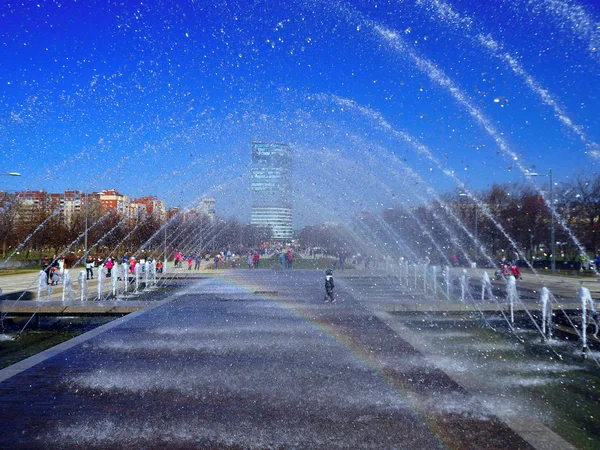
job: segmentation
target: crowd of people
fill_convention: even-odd
[[[204,267],[213,269],[228,268],[236,269],[241,264],[246,264],[249,269],[261,269],[261,259],[268,258],[270,267],[274,258],[282,269],[293,270],[298,248],[291,246],[278,246],[262,247],[251,249],[239,254],[235,254],[228,249],[224,251],[214,252],[203,252],[199,250],[184,252],[177,249],[172,253],[173,267],[179,270],[197,271]],[[44,258],[42,262],[42,268],[47,275],[48,283],[54,285],[60,282],[64,270],[77,264],[83,263],[87,280],[92,280],[97,274],[98,267],[104,270],[105,276],[109,279],[119,269],[118,276],[121,276],[122,265],[127,263],[127,269],[130,274],[136,274],[136,265],[144,272],[146,262],[152,262],[152,258],[143,255],[138,257],[131,256],[126,251],[121,257],[94,255],[87,255],[83,261],[77,256]],[[332,258],[332,269],[345,269],[347,255],[343,252],[328,257],[322,249],[307,248],[302,250],[305,258],[318,256]],[[158,274],[163,271],[163,264],[159,258],[156,266]],[[366,267],[370,266],[371,258],[361,258],[360,262],[364,262]],[[358,262],[357,257],[353,256],[351,261],[355,264]]]
[[[520,271],[516,262],[512,262],[510,263],[506,261],[502,261],[499,268],[496,269],[495,274],[495,280],[507,280],[510,275],[514,276],[518,280],[522,280],[522,276]]]
[[[41,264],[42,271],[46,274],[46,279],[49,285],[58,285],[61,281],[65,271],[78,263],[81,259],[72,255],[56,257],[56,255],[51,258],[43,258]],[[105,257],[88,255],[83,262],[85,269],[86,279],[90,280],[94,279],[94,269],[106,269],[106,277],[111,279],[114,270],[118,267],[118,260],[111,256]],[[151,257],[142,256],[138,259],[125,252],[121,259],[121,263],[129,265],[127,271],[131,274],[135,274],[137,265],[143,273],[146,269],[146,263],[154,263]],[[163,263],[157,259],[156,266],[157,273],[162,273],[163,267]]]
[[[293,248],[286,248],[276,247],[265,249],[251,249],[242,254],[237,254],[233,253],[229,250],[218,252],[204,254],[200,251],[194,251],[187,254],[175,249],[173,260],[174,260],[174,268],[178,269],[197,270],[201,268],[202,260],[206,261],[206,268],[218,269],[222,267],[236,269],[240,263],[246,262],[248,269],[259,269],[261,266],[261,258],[266,257],[270,258],[274,255],[277,257],[281,266],[286,269],[292,269],[295,258],[295,254]]]
[[[585,253],[581,253],[579,257],[580,265],[580,271],[591,270],[600,270],[600,256],[598,253],[594,259],[589,258]]]

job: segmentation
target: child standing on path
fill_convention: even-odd
[[[93,268],[94,262],[93,264],[93,259],[88,256],[86,259],[85,263],[86,271],[86,279],[93,279]]]
[[[334,293],[334,288],[333,271],[329,268],[327,271],[326,269],[325,290],[325,297],[324,302],[329,302],[333,303],[335,302]]]
[[[114,264],[112,258],[110,257],[108,257],[107,262],[106,260],[105,266],[107,269],[107,278],[110,277],[111,277],[111,272]]]

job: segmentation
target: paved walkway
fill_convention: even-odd
[[[558,296],[565,298],[575,297],[579,288],[583,286],[589,289],[593,298],[600,299],[600,282],[597,278],[552,275],[546,272],[540,272],[539,276],[529,273],[523,274],[523,282],[518,284],[537,291],[545,284]],[[30,291],[29,299],[35,298],[37,290],[37,272],[0,276],[0,287],[3,295],[20,293],[24,291]],[[169,262],[166,272],[166,276],[194,276],[200,274],[215,274],[210,262],[203,261],[202,269],[189,271],[185,268],[174,269]],[[494,284],[493,269],[474,269],[452,268],[452,274],[454,278],[460,277],[464,269],[471,280],[480,281],[482,274],[485,270]],[[336,277],[341,277],[371,274],[378,275],[384,274],[378,269],[364,270],[360,268],[356,269],[340,270],[336,271]],[[72,281],[76,283],[80,269],[72,269]],[[93,269],[96,277],[90,281],[90,287],[97,286],[97,269]],[[111,280],[106,278],[107,291]],[[59,291],[61,286],[57,286],[54,290]],[[502,281],[495,284],[503,284]]]
[[[355,449],[529,449],[534,447],[491,413],[482,414],[459,413],[444,409],[441,400],[449,395],[463,400],[473,412],[484,410],[465,390],[441,371],[427,364],[426,357],[345,291],[342,304],[323,305],[322,274],[314,271],[236,271],[226,276],[190,283],[187,288],[144,311],[139,311],[0,372],[1,448],[191,448],[224,449],[258,448]]]

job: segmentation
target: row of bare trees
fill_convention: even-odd
[[[67,223],[61,210],[52,211],[31,205],[24,208],[17,198],[5,194],[0,197],[0,237],[2,257],[5,258],[19,249],[20,256],[25,259],[56,255],[66,252],[82,256],[85,248],[85,231],[87,222],[87,240],[89,253],[93,255],[117,257],[126,252],[133,254],[139,253],[163,255],[166,248],[168,256],[176,249],[185,252],[210,252],[228,250],[240,252],[244,249],[255,248],[271,238],[271,229],[241,223],[234,219],[227,220],[212,218],[195,211],[180,212],[172,217],[166,224],[151,215],[142,219],[134,220],[118,216],[115,211],[108,211],[98,202],[91,200],[86,211],[76,211]]]
[[[381,254],[382,248],[412,260],[427,258],[435,262],[448,263],[455,259],[485,263],[500,259],[525,259],[543,262],[550,260],[551,238],[551,219],[549,185],[544,189],[546,200],[530,185],[525,183],[493,184],[490,189],[476,193],[472,198],[458,192],[444,195],[442,201],[410,207],[398,206],[386,209],[382,214],[364,213],[349,226],[327,225],[306,227],[300,233],[299,240],[304,245],[320,247],[331,253],[345,252]],[[587,257],[591,259],[600,251],[600,175],[581,173],[568,182],[555,185],[553,190],[556,258],[557,262],[579,259],[582,245]]]

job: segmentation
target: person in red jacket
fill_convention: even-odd
[[[510,268],[515,278],[519,280],[522,280],[522,277],[519,269],[515,262],[513,263]]]
[[[256,270],[259,267],[260,255],[258,251],[255,251],[252,258],[253,262],[253,266]]]

